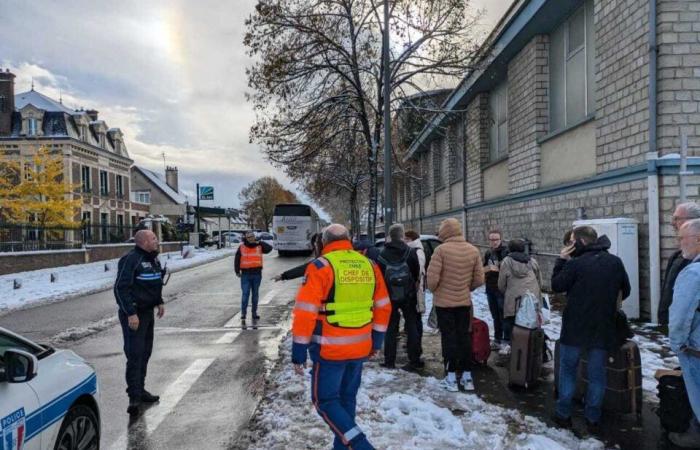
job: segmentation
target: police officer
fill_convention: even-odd
[[[114,287],[114,293],[119,308],[118,315],[122,329],[124,341],[124,351],[127,359],[126,372],[127,393],[129,397],[128,415],[138,415],[142,402],[151,403],[159,401],[159,397],[146,391],[144,386],[148,362],[152,352],[154,331],[154,309],[158,310],[158,318],[162,318],[165,311],[162,296],[163,279],[165,272],[158,259],[159,242],[157,236],[151,230],[140,230],[135,235],[135,248],[125,255],[119,260],[117,278]]]
[[[381,348],[391,313],[391,305],[381,271],[377,265],[361,254],[353,250],[347,228],[338,224],[332,224],[322,233],[323,255],[308,264],[304,281],[297,295],[294,309],[292,361],[296,373],[302,375],[309,353],[313,362],[311,388],[313,405],[335,434],[334,449],[350,448],[360,450],[373,448],[355,421],[356,398],[360,383],[363,363]]]

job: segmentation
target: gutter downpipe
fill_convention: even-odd
[[[649,0],[649,121],[649,148],[647,156],[648,166],[647,188],[648,204],[649,238],[648,244],[649,248],[649,258],[650,276],[649,280],[650,296],[651,322],[658,324],[658,309],[661,291],[660,246],[660,217],[658,168],[657,161],[659,157],[657,146],[657,15],[656,0]]]

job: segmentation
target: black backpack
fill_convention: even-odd
[[[670,375],[665,375],[660,377],[658,385],[658,389],[659,405],[656,412],[660,419],[661,425],[666,431],[671,432],[681,433],[685,432],[688,428],[693,415],[686,388],[682,376]]]
[[[378,259],[385,267],[384,277],[391,302],[397,304],[404,304],[416,296],[416,288],[414,280],[407,262],[411,250],[410,246],[406,251],[401,260],[394,263],[389,263],[381,254]]]

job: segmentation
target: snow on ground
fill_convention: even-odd
[[[41,304],[69,299],[109,289],[113,286],[116,275],[118,259],[104,261],[9,274],[0,276],[0,314],[4,314],[12,310],[28,308]],[[195,250],[193,256],[183,259],[179,252],[173,252],[160,255],[160,260],[163,265],[167,265],[169,271],[174,272],[216,260],[231,255],[235,252],[235,249],[209,250],[201,249]],[[13,288],[16,279],[21,281],[22,286],[19,290]],[[57,274],[57,281],[53,283],[49,282],[52,273]],[[105,264],[109,270],[105,271]]]
[[[641,355],[642,373],[643,377],[642,386],[647,401],[659,402],[656,396],[658,381],[653,377],[657,369],[673,369],[679,366],[678,360],[671,351],[668,338],[662,334],[654,330],[652,325],[648,324],[640,325],[633,324],[632,328],[635,333],[634,341],[638,344]],[[489,327],[493,339],[493,322],[484,288],[481,288],[471,294],[475,309],[475,316],[487,322]],[[549,346],[553,353],[555,340],[559,339],[562,323],[561,311],[552,310],[551,322],[543,326],[545,332],[550,339]],[[432,302],[432,296],[428,293],[425,303]],[[553,360],[544,365],[553,368]],[[553,371],[551,377],[553,381]]]
[[[539,449],[544,450],[605,448],[603,444],[595,439],[579,440],[571,432],[549,427],[537,418],[524,415],[517,411],[486,403],[474,394],[446,392],[439,385],[439,380],[399,370],[385,370],[373,361],[365,365],[362,385],[357,398],[357,421],[373,445],[382,449],[437,449],[446,448],[471,449]],[[240,448],[273,450],[291,448],[324,449],[332,447],[332,433],[313,408],[310,397],[310,373],[300,376],[294,374],[290,361],[291,340],[288,336],[281,346],[281,360],[272,377],[267,393],[253,421],[253,428],[242,437]]]

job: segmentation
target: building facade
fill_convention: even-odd
[[[81,206],[75,213],[74,221],[94,225],[86,229],[88,243],[93,237],[101,242],[126,238],[132,208],[129,197],[130,185],[130,168],[134,161],[130,159],[120,128],[109,128],[95,110],[74,110],[34,90],[17,94],[14,91],[14,75],[7,70],[0,72],[0,151],[11,158],[24,161],[21,165],[23,171],[39,148],[46,147],[63,155],[64,180],[78,187],[72,195],[82,200]],[[93,232],[105,235],[92,237]]]
[[[150,170],[135,165],[131,168],[132,188],[132,202],[142,205],[148,205],[151,216],[164,216],[173,226],[179,222],[188,222],[186,218],[188,202],[186,196],[179,191],[178,180],[178,167],[166,167],[165,178]],[[134,214],[133,220],[136,224],[141,216]]]
[[[639,224],[639,268],[642,317],[655,321],[662,273],[667,257],[678,247],[669,219],[680,196],[679,154],[683,141],[687,141],[688,168],[700,172],[700,86],[700,3],[695,0],[516,0],[482,47],[480,65],[461,82],[407,150],[405,160],[414,166],[412,175],[396,182],[398,219],[428,233],[435,231],[442,218],[455,217],[463,223],[468,240],[485,247],[487,231],[499,227],[507,238],[529,238],[547,277],[562,244],[562,236],[575,220],[622,217],[635,219]],[[684,176],[688,200],[698,200],[699,175]]]

